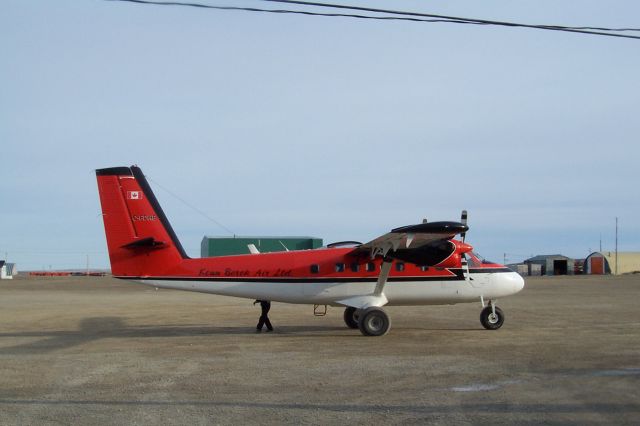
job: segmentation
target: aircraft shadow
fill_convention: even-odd
[[[257,334],[254,327],[250,326],[236,327],[222,327],[192,324],[186,325],[144,326],[128,326],[121,317],[95,317],[82,320],[78,330],[33,331],[0,333],[0,342],[5,338],[18,338],[41,337],[42,339],[22,344],[6,347],[0,347],[0,354],[31,354],[46,353],[58,350],[69,348],[97,340],[111,338],[130,338],[181,337],[215,335],[253,335]],[[323,333],[340,331],[349,333],[347,327],[313,326],[305,325],[303,326],[277,326],[275,332],[271,335],[307,335],[311,333]]]

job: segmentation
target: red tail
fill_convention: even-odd
[[[170,224],[167,219],[140,168],[134,166],[100,169],[96,171],[97,179],[112,272],[116,276],[153,276],[164,275],[181,263],[187,257]]]

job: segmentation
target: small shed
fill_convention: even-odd
[[[615,274],[636,273],[640,272],[640,252],[617,252],[617,256],[615,252],[593,252],[585,259],[584,268],[585,274],[597,275],[610,274]]]
[[[17,275],[17,271],[16,264],[14,263],[8,263],[4,260],[0,260],[0,279],[12,279],[14,275]]]
[[[542,268],[540,264],[532,263],[522,263],[520,264],[513,264],[507,265],[508,267],[522,276],[540,276]]]
[[[558,275],[573,275],[575,270],[575,260],[559,254],[555,254],[553,255],[538,255],[524,261],[525,264],[532,265],[539,265],[540,269],[540,275],[545,275],[549,276]]]

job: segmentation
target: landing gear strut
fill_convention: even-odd
[[[387,333],[390,328],[391,322],[385,311],[377,307],[371,307],[360,311],[358,322],[358,326],[362,334],[366,336],[381,336]]]
[[[360,311],[359,309],[352,307],[347,307],[344,312],[344,319],[345,323],[349,328],[354,329],[359,329],[358,322]]]

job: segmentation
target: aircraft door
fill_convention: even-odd
[[[470,273],[470,283],[472,287],[477,288],[481,288],[487,286],[489,283],[489,275],[491,274],[478,272],[482,270],[478,268],[482,267],[482,259],[477,253],[472,252],[467,254],[468,265]]]
[[[489,274],[483,273],[481,274],[477,273],[473,273],[475,274],[471,274],[471,277],[470,282],[473,287],[477,288],[481,288],[485,286],[489,283]]]

